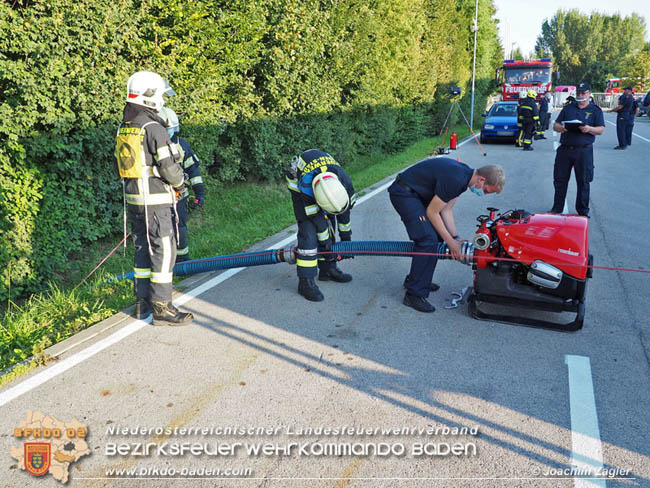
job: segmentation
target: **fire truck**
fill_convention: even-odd
[[[605,93],[607,94],[622,93],[625,86],[632,86],[635,93],[646,92],[646,84],[642,78],[624,78],[611,78],[607,80],[606,85]]]
[[[537,92],[537,99],[541,98],[546,91],[552,91],[552,61],[549,57],[538,60],[505,60],[503,66],[497,69],[496,74],[496,84],[501,87],[501,96],[503,101],[517,100],[521,91],[527,92],[528,90],[533,89]]]

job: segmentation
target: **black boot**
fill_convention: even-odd
[[[150,316],[153,310],[151,303],[149,299],[143,298],[137,298],[136,305],[135,317],[139,320],[143,320]]]
[[[532,146],[528,145],[525,145],[523,148],[524,151],[532,151],[534,150]]]
[[[437,284],[432,282],[429,286],[430,291],[435,292],[439,290],[440,286]],[[410,275],[407,275],[403,283],[404,288],[407,288],[407,286],[410,280]]]
[[[323,281],[334,281],[340,283],[344,283],[349,282],[353,279],[351,275],[343,272],[334,263],[327,267],[320,268],[318,280]]]
[[[188,312],[182,312],[178,309],[170,302],[153,302],[153,325],[160,325],[179,326],[188,325],[193,319],[193,314]]]
[[[435,312],[435,307],[428,302],[426,298],[413,295],[407,292],[404,297],[403,302],[404,305],[411,307],[418,311],[428,313]]]
[[[318,302],[322,301],[324,297],[315,282],[313,278],[299,278],[298,293],[310,301]]]

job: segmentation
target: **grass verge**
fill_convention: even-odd
[[[46,291],[19,304],[11,302],[0,316],[0,371],[4,371],[0,377],[0,386],[51,360],[44,353],[45,349],[104,319],[133,304],[132,286],[130,281],[102,284],[106,278],[132,270],[132,245],[113,254],[91,278],[81,284],[87,275],[114,246],[115,242],[104,241],[93,244],[83,256],[75,256],[75,270],[64,277],[60,284],[50,284]],[[236,253],[294,223],[291,201],[284,183],[224,185],[206,176],[206,204],[199,211],[192,211],[188,222],[191,257],[197,258]],[[430,154],[439,145],[440,137],[424,139],[408,147],[402,152],[389,155],[373,155],[361,157],[345,166],[357,190],[361,190]],[[470,134],[466,127],[457,132],[459,139]]]

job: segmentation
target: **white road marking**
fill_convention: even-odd
[[[553,144],[554,150],[558,150],[557,149],[559,146],[560,145],[558,141],[553,141]]]
[[[650,139],[648,139],[634,132],[633,131],[633,135],[649,143],[650,143]],[[607,123],[611,125],[616,126],[616,124],[610,121],[606,121]]]
[[[574,487],[578,488],[595,487],[606,487],[605,479],[594,479],[593,476],[603,469],[603,456],[596,409],[590,362],[589,357],[570,355],[565,355],[565,360],[568,370],[572,440],[572,455],[571,464],[577,470],[587,473],[591,473],[592,479],[587,479],[578,477],[574,478]]]
[[[141,329],[151,322],[151,317],[146,321],[134,320],[123,328],[83,350],[65,359],[20,383],[0,393],[0,407],[4,405],[55,377]],[[239,268],[229,269],[194,289],[180,295],[172,302],[177,306],[181,306],[247,268]],[[394,182],[391,180],[358,199],[356,205],[360,204],[384,190]],[[275,249],[280,248],[296,240],[297,235],[292,235],[270,246]],[[474,138],[470,136],[456,146],[460,147]]]
[[[137,320],[133,321],[123,328],[89,347],[65,359],[43,371],[31,377],[17,385],[1,393],[0,394],[0,407],[29,391],[37,387],[110,346],[118,342],[146,326],[151,322],[151,316],[147,321]]]

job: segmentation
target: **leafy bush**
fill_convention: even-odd
[[[130,73],[145,69],[160,72],[179,93],[167,103],[179,113],[183,132],[203,161],[205,170],[222,182],[274,180],[292,155],[309,147],[321,147],[345,163],[361,155],[394,151],[440,129],[449,105],[448,86],[459,84],[467,91],[471,76],[473,0],[379,0],[375,2],[305,0],[301,3],[289,0],[126,0],[118,3],[111,0],[0,2],[0,254],[0,300],[42,290],[45,283],[66,272],[70,255],[83,252],[88,243],[122,230],[121,186],[113,166],[113,138],[123,109],[125,85]],[[492,85],[489,81],[501,55],[491,2],[481,2],[476,106],[479,114]]]

